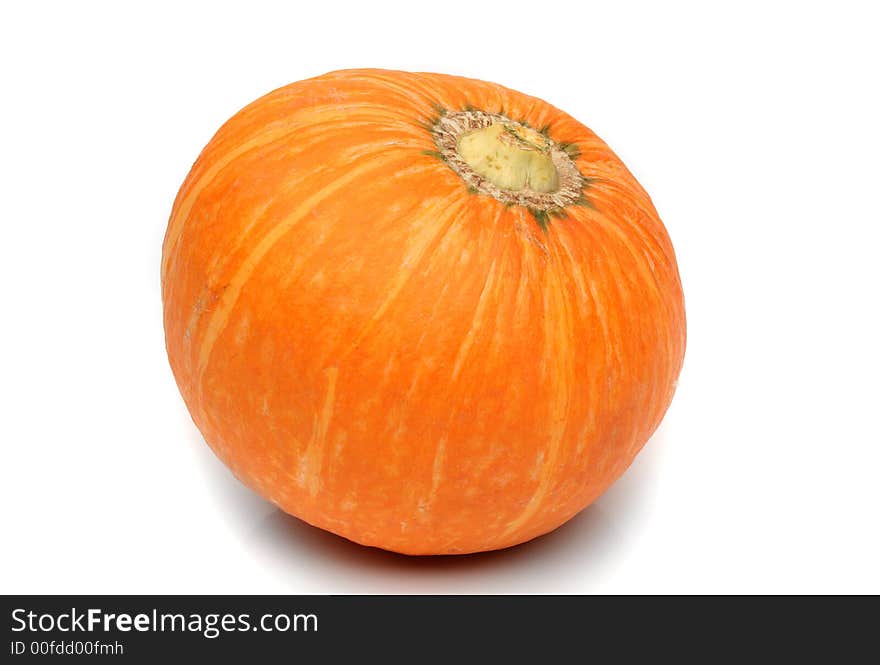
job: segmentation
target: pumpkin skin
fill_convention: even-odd
[[[192,418],[213,450],[242,482],[291,515],[359,543],[409,554],[467,553],[508,547],[550,532],[590,504],[624,472],[660,422],[671,401],[686,346],[684,301],[672,245],[649,197],[609,147],[584,125],[545,102],[491,83],[451,76],[378,70],[344,70],[288,85],[250,104],[227,122],[205,147],[176,196],[164,242],[161,271],[166,344],[172,370]],[[567,150],[582,177],[584,200],[544,215],[472,189],[438,154],[432,125],[443,112],[473,108],[500,114],[538,129]]]

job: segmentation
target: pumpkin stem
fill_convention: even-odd
[[[525,126],[500,122],[460,135],[457,144],[458,152],[467,164],[477,173],[499,187],[510,191],[531,190],[544,193],[556,191],[559,186],[559,177],[550,154],[552,144],[547,138]]]
[[[432,132],[440,155],[444,162],[458,174],[472,193],[489,194],[506,205],[523,205],[533,212],[544,213],[544,217],[561,214],[565,207],[584,199],[583,190],[587,183],[564,146],[548,136],[501,114],[471,109],[459,112],[446,112],[437,119]]]

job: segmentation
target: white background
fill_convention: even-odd
[[[0,151],[2,447],[2,592],[550,593],[629,592],[880,592],[880,454],[878,369],[880,126],[878,20],[867,3],[733,3],[724,11],[705,3],[399,3],[321,2],[276,4],[106,3],[4,3],[0,15]],[[677,248],[688,308],[689,344],[678,393],[663,425],[625,476],[593,506],[552,535],[508,551],[467,558],[413,559],[359,547],[288,518],[241,486],[214,457],[189,419],[165,358],[159,286],[160,247],[173,197],[199,151],[223,121],[255,97],[289,82],[341,68],[365,66],[445,72],[487,79],[542,97],[588,124],[616,150],[653,197]]]

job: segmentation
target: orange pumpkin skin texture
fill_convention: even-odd
[[[241,481],[288,513],[359,543],[409,554],[467,553],[510,547],[554,530],[592,502],[622,474],[657,427],[671,400],[685,350],[685,307],[673,247],[648,195],[605,143],[578,121],[541,100],[490,83],[450,76],[375,70],[345,70],[292,84],[258,99],[227,122],[204,149],[176,197],[164,241],[161,273],[167,350],[174,376],[193,419],[209,445]],[[438,151],[438,119],[453,117],[470,108],[537,128],[572,159],[584,197],[546,213],[474,190]]]

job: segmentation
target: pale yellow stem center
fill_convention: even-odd
[[[457,141],[457,152],[472,170],[501,189],[512,191],[530,190],[542,193],[555,192],[559,187],[559,175],[551,157],[552,143],[542,134],[517,123],[498,122],[489,126],[462,134]]]

